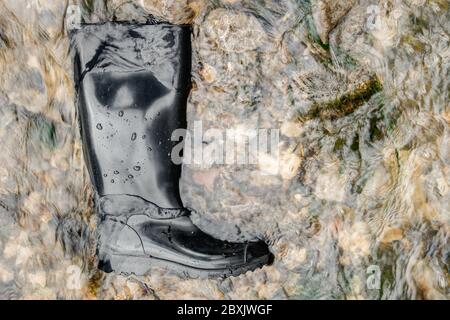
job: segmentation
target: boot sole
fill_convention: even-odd
[[[149,274],[152,268],[161,268],[184,278],[199,278],[203,279],[220,278],[235,276],[260,268],[266,265],[270,265],[273,258],[272,255],[263,257],[251,263],[241,265],[236,267],[225,269],[202,269],[196,268],[171,261],[153,257],[137,256],[124,255],[122,254],[107,253],[102,255],[104,257],[100,258],[98,268],[107,273],[114,272],[127,276],[131,275],[142,276]]]

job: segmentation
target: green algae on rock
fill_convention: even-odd
[[[334,120],[338,118],[346,116],[350,114],[369,100],[374,95],[382,91],[383,88],[381,83],[376,76],[372,76],[370,79],[360,84],[352,91],[344,94],[334,100],[323,102],[314,102],[306,113],[299,115],[297,119],[302,122],[316,118]]]

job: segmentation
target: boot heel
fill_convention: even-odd
[[[141,257],[124,255],[114,254],[109,253],[107,254],[99,255],[99,259],[98,268],[107,273],[114,272],[123,274],[127,275],[134,274],[140,276],[145,275],[149,271],[152,266],[152,258],[146,257]]]

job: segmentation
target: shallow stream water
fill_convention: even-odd
[[[340,1],[322,0],[182,0],[100,1],[0,0],[0,299],[33,299],[176,299],[449,299],[450,171],[450,110],[449,106],[450,52],[450,3],[445,0],[344,0]],[[72,21],[66,10],[71,4],[79,8],[83,22],[122,21],[144,22],[151,18],[193,25],[193,87],[187,108],[189,128],[200,120],[204,130],[211,128],[241,132],[254,128],[280,129],[279,163],[263,154],[256,165],[185,165],[181,185],[184,204],[197,210],[193,220],[205,231],[221,239],[240,240],[263,238],[268,241],[275,256],[274,264],[240,276],[215,280],[187,279],[158,268],[143,277],[106,274],[96,269],[94,230],[97,222],[93,211],[92,190],[84,162],[76,112],[71,58],[67,30]]]

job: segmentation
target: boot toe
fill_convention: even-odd
[[[270,251],[268,246],[265,242],[261,241],[256,241],[258,242],[251,242],[248,244],[247,251],[247,256],[246,260],[248,261],[255,260],[263,260],[265,264],[269,265],[273,263],[273,259],[274,259],[273,255]]]
[[[100,267],[105,271],[118,271],[127,273],[144,274],[152,265],[185,272],[189,274],[212,277],[217,276],[235,276],[261,267],[272,263],[273,257],[267,244],[262,241],[241,243],[220,240],[204,232],[194,225],[189,217],[185,216],[171,219],[156,219],[140,214],[126,218],[126,224],[115,219],[104,221],[99,225],[100,236],[99,241],[99,256],[108,258],[102,259]]]

